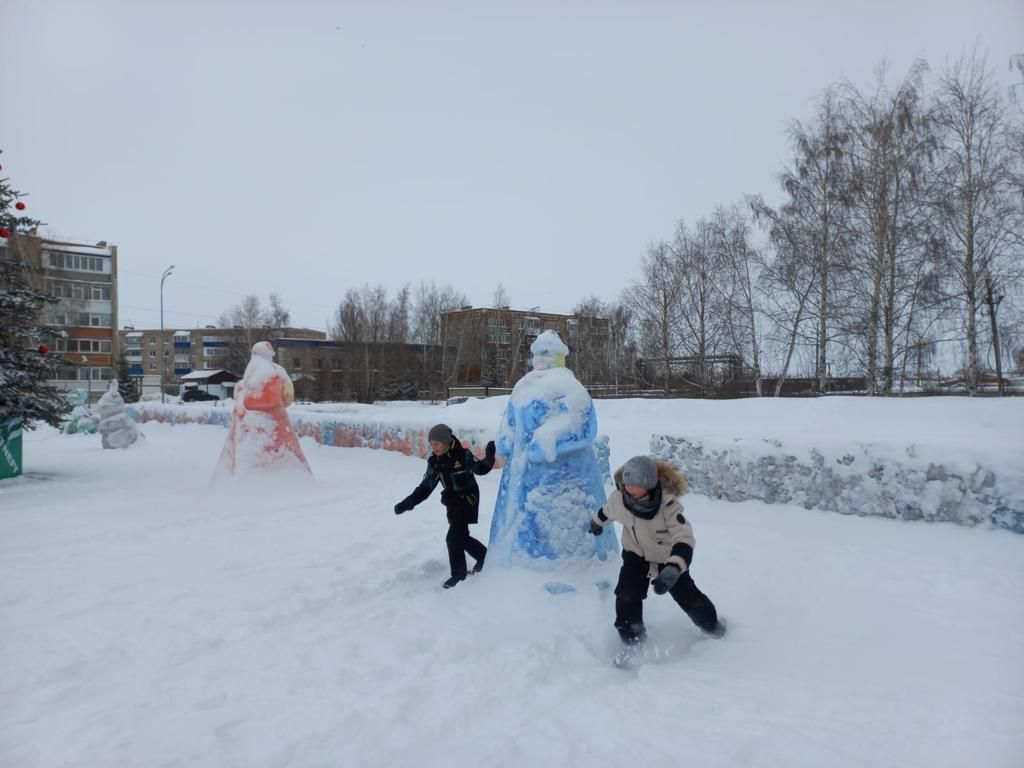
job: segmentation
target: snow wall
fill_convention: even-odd
[[[758,441],[736,440],[734,445],[707,446],[683,437],[655,434],[651,440],[651,453],[685,471],[691,492],[731,501],[755,499],[770,503],[796,504],[811,509],[912,520],[945,521],[971,526],[985,523],[1024,534],[1024,461],[1018,458],[1016,467],[1004,462],[998,471],[961,457],[951,462],[937,456],[930,457],[910,443],[903,448],[903,456],[892,456],[888,447],[865,443],[848,443],[843,451],[824,451],[816,447],[800,452],[785,451],[783,442],[769,438]]]
[[[388,450],[422,458],[429,456],[428,431],[439,420],[437,410],[424,408],[423,419],[410,418],[409,411],[379,407],[355,405],[322,410],[289,407],[289,418],[298,437],[309,437],[324,445]],[[232,408],[229,401],[222,401],[217,405],[185,405],[150,403],[138,403],[128,406],[128,412],[138,422],[153,421],[172,424],[204,424],[230,427]],[[478,425],[461,425],[456,419],[448,422],[457,436],[471,447],[482,449],[494,436],[497,424],[488,429]]]
[[[770,503],[790,503],[828,511],[914,520],[948,521],[966,525],[990,525],[1024,534],[1024,398],[924,398],[920,399],[854,398],[782,399],[767,398],[734,401],[666,400],[597,400],[600,431],[611,435],[611,466],[618,466],[632,455],[648,451],[675,464],[688,478],[692,492],[729,500],[757,499]],[[288,411],[297,432],[326,445],[392,450],[423,458],[428,452],[426,433],[433,424],[443,420],[475,449],[493,438],[509,398],[496,397],[448,407],[408,403],[390,405],[318,404],[292,406]],[[176,405],[147,402],[130,405],[127,410],[137,421],[230,425],[231,405]],[[607,443],[598,459],[603,471],[609,460]]]

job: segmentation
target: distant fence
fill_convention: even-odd
[[[757,397],[756,382],[745,379],[715,383],[705,389],[691,383],[670,386],[667,391],[664,387],[617,386],[613,384],[590,384],[584,386],[593,399],[704,399],[725,400]],[[962,383],[892,392],[870,394],[867,390],[865,377],[844,377],[828,379],[824,395],[818,391],[818,378],[792,377],[783,380],[778,397],[790,398],[816,398],[821,396],[866,396],[911,398],[941,396],[972,396]],[[448,387],[448,399],[484,398],[511,394],[512,389],[507,387],[467,386]],[[996,383],[983,382],[973,396],[982,397],[1000,397]],[[1024,385],[1004,380],[1004,396],[1024,396]],[[774,397],[778,379],[766,378],[762,380],[762,397]]]

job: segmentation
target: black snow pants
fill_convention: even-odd
[[[622,556],[623,562],[615,591],[616,599],[616,614],[615,627],[622,632],[642,633],[643,621],[643,600],[647,597],[650,581],[648,576],[650,563],[635,553],[623,549]],[[676,602],[696,625],[707,632],[712,632],[718,624],[717,611],[710,599],[698,589],[689,572],[685,570],[669,593]]]
[[[464,577],[467,573],[467,566],[466,555],[467,551],[477,562],[483,561],[488,548],[481,542],[471,536],[469,529],[469,523],[464,520],[450,519],[446,542],[448,551],[451,573],[452,577]]]

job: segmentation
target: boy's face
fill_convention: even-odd
[[[645,496],[649,493],[648,489],[634,485],[626,484],[623,489],[633,498],[638,500]]]
[[[432,452],[435,456],[439,456],[446,452],[448,445],[439,441],[432,440],[428,442]]]

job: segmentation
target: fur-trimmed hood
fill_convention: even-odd
[[[669,463],[659,459],[654,459],[658,472],[658,479],[662,487],[663,492],[677,497],[685,494],[687,490],[687,479]],[[614,474],[614,481],[617,489],[622,490],[623,467],[619,467]]]

